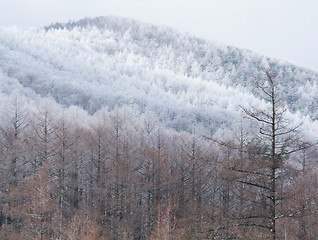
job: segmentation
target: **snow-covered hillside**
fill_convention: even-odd
[[[270,69],[281,75],[281,83],[289,109],[295,113],[299,111],[304,115],[309,114],[312,119],[318,119],[317,103],[318,89],[317,90],[318,73],[245,50],[206,41],[185,34],[181,34],[169,28],[144,24],[137,21],[112,17],[101,17],[62,24],[58,23],[50,26],[38,29],[0,28],[0,90],[3,96],[15,90],[19,90],[31,101],[37,101],[43,97],[52,96],[56,102],[66,106],[78,105],[92,114],[102,107],[107,106],[110,110],[117,106],[128,105],[138,106],[141,111],[151,109],[168,126],[181,130],[188,129],[194,122],[202,124],[206,127],[216,126],[233,121],[240,111],[239,105],[256,104],[265,104],[253,94],[255,79],[260,79],[260,69]]]

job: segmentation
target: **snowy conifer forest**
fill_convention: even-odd
[[[113,17],[98,17],[64,23],[57,23],[41,28],[0,28],[0,240],[56,239],[60,240],[135,239],[159,240],[174,239],[303,239],[318,239],[318,150],[316,145],[318,141],[318,72],[247,50],[224,45],[190,36],[166,27],[155,26],[128,19]]]

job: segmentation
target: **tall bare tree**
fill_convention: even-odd
[[[263,219],[264,221],[250,224],[270,230],[269,231],[270,239],[277,240],[276,227],[278,219],[292,215],[292,213],[284,214],[277,208],[283,200],[283,196],[281,195],[280,182],[285,174],[283,169],[290,154],[303,149],[308,148],[310,144],[301,142],[301,135],[299,130],[300,124],[293,126],[287,116],[287,108],[282,97],[282,90],[279,81],[282,77],[277,74],[272,73],[267,70],[263,72],[264,74],[263,79],[256,82],[256,87],[261,98],[265,100],[266,104],[266,108],[257,108],[253,107],[249,108],[241,107],[244,115],[256,122],[259,127],[259,133],[250,144],[250,154],[254,155],[254,159],[257,169],[240,169],[240,167],[233,168],[233,170],[247,174],[249,174],[249,178],[237,180],[251,187],[256,187],[261,196],[264,196],[264,203],[267,210],[260,214],[245,216],[242,218],[249,219]]]

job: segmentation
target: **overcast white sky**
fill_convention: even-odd
[[[43,26],[55,22],[65,22],[69,20],[75,20],[85,17],[93,17],[110,15],[133,18],[145,22],[173,27],[181,32],[187,32],[196,36],[249,49],[286,60],[301,66],[307,67],[318,71],[318,0],[0,0],[0,26],[10,26],[14,25],[27,27],[32,26]]]

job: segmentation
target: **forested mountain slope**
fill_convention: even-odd
[[[85,19],[64,24],[57,23],[43,28],[36,29],[0,28],[0,74],[2,94],[8,94],[14,89],[19,89],[30,99],[36,100],[50,95],[59,103],[66,106],[77,105],[92,113],[104,106],[111,108],[127,104],[138,106],[141,110],[150,109],[156,112],[159,118],[169,126],[184,131],[194,122],[199,122],[206,126],[216,126],[236,117],[240,105],[250,103],[261,104],[254,94],[254,82],[259,76],[260,69],[268,69],[281,75],[281,83],[289,109],[293,112],[299,111],[303,114],[309,114],[313,120],[318,117],[316,102],[318,94],[317,84],[318,73],[302,68],[246,50],[214,43],[180,33],[166,27],[159,27],[132,20],[113,17],[101,17],[92,19]]]
[[[84,240],[117,239],[151,240],[170,239],[213,239],[217,240],[232,239],[318,239],[318,230],[317,119],[318,73],[249,51],[202,40],[164,27],[158,27],[123,18],[101,17],[34,29],[0,28],[0,240],[25,239],[80,239]]]

